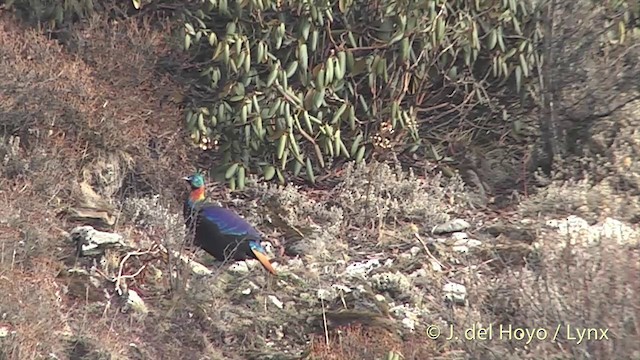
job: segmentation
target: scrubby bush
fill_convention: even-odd
[[[231,187],[244,187],[246,174],[258,171],[268,180],[276,176],[281,182],[289,172],[296,176],[305,171],[308,181],[314,182],[316,173],[338,159],[355,159],[358,163],[377,150],[418,152],[429,157],[441,157],[427,135],[441,132],[432,127],[468,115],[471,108],[487,109],[492,101],[491,86],[510,83],[520,90],[541,60],[537,47],[542,35],[536,28],[534,3],[526,0],[496,2],[460,1],[384,1],[374,6],[368,2],[345,0],[332,3],[325,1],[280,1],[260,0],[241,2],[207,1],[200,10],[187,11],[184,45],[193,52],[202,74],[202,96],[185,120],[194,141],[204,148],[217,147],[224,160],[216,169],[219,177],[229,180]],[[443,136],[460,124],[452,122],[444,126]]]

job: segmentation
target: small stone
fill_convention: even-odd
[[[199,263],[194,261],[190,261],[189,264],[191,266],[192,272],[196,275],[202,276],[211,275],[212,271],[205,266]]]
[[[304,267],[304,262],[299,258],[295,258],[288,261],[287,264],[290,268],[300,268]]]
[[[461,239],[454,242],[453,246],[466,246],[470,248],[477,247],[481,245],[482,243],[481,241],[473,239]]]
[[[372,259],[365,262],[358,262],[350,264],[346,269],[345,273],[350,276],[363,276],[367,274],[373,270],[381,266],[380,260],[376,259]]]
[[[408,318],[403,318],[401,322],[404,327],[412,331],[416,330],[415,329],[415,322],[413,319],[406,317]]]
[[[127,297],[127,306],[135,311],[139,313],[146,314],[148,313],[148,309],[146,305],[142,299],[135,290],[128,290]]]
[[[422,250],[420,247],[414,246],[409,251],[410,255],[414,257],[418,255]]]
[[[461,245],[457,245],[459,246],[452,246],[452,250],[459,253],[465,254],[469,252],[469,248],[467,246]]]
[[[450,282],[450,283],[445,284],[443,288],[444,296],[445,301],[449,301],[458,304],[464,304],[466,299],[467,292],[465,286],[460,284]]]
[[[435,271],[438,272],[442,272],[443,270],[442,265],[437,261],[433,259],[430,259],[431,268]]]
[[[406,293],[411,287],[411,283],[407,276],[399,272],[394,273],[387,272],[379,274],[375,274],[371,279],[371,285],[376,289],[380,291],[392,291],[400,293]]]
[[[272,243],[268,241],[263,241],[261,244],[268,254],[273,255],[274,253],[274,247]]]
[[[451,233],[451,237],[455,240],[463,240],[468,239],[468,237],[467,233],[463,232],[456,232],[452,234]]]
[[[283,302],[278,299],[278,298],[273,295],[269,295],[268,297],[271,302],[277,307],[281,309],[285,308]]]
[[[335,284],[331,286],[332,288],[333,289],[339,292],[345,293],[349,293],[352,292],[352,289],[346,286],[337,284]]]
[[[10,329],[8,325],[0,325],[0,338],[3,338],[9,336],[10,332],[11,333]]]
[[[230,265],[228,269],[228,270],[232,272],[245,273],[249,272],[249,267],[246,261],[239,261],[241,262],[236,262]]]
[[[462,219],[457,218],[448,222],[441,224],[435,226],[432,231],[433,234],[440,234],[458,232],[465,230],[472,226],[466,221]]]
[[[332,291],[325,289],[318,289],[317,293],[316,294],[317,298],[318,298],[325,301],[330,301],[334,299],[338,295],[334,292],[336,291]]]

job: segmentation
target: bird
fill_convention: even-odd
[[[232,260],[238,261],[250,259],[257,259],[267,271],[274,275],[278,275],[268,258],[266,251],[261,244],[262,237],[258,231],[243,218],[232,210],[206,202],[205,197],[205,182],[202,174],[197,172],[182,179],[189,183],[191,190],[184,203],[183,213],[187,230],[195,230],[194,244],[207,252],[219,261]]]

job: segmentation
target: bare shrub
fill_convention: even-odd
[[[639,354],[640,348],[636,340],[640,334],[639,328],[640,308],[635,300],[639,294],[638,270],[639,254],[614,244],[604,244],[586,249],[579,246],[564,248],[558,257],[546,256],[547,252],[553,251],[553,245],[542,248],[542,260],[537,271],[526,269],[511,269],[495,279],[489,284],[485,284],[484,309],[479,321],[486,326],[493,323],[495,331],[500,324],[514,328],[544,329],[546,335],[528,345],[528,352],[539,357],[557,356],[574,359],[594,358],[634,358]],[[474,346],[474,352],[488,356],[502,346],[508,346],[504,351],[524,356],[523,341],[494,341],[487,350]],[[588,328],[590,338],[579,342],[578,332]],[[607,331],[607,338],[602,338],[602,331]]]
[[[36,264],[27,271],[20,266],[12,266],[11,261],[0,262],[0,291],[3,295],[3,299],[0,305],[0,323],[5,324],[11,331],[10,335],[0,339],[0,356],[5,359],[45,358],[50,354],[62,355],[65,350],[65,344],[62,338],[63,334],[68,331],[67,319],[59,299],[61,292],[54,280],[54,275],[51,270],[53,264],[43,257]]]
[[[311,351],[310,358],[317,360],[381,359],[391,351],[398,352],[405,360],[417,360],[431,358],[439,354],[444,359],[453,358],[444,353],[439,353],[437,343],[426,338],[418,335],[405,339],[381,329],[365,328],[357,325],[339,328],[327,335],[314,335],[311,340]]]
[[[601,158],[594,159],[584,159],[583,170],[574,175],[569,175],[575,171],[575,167],[569,166],[564,170],[557,171],[552,176],[553,182],[543,188],[538,189],[536,195],[523,199],[517,206],[522,214],[528,216],[536,216],[540,214],[550,215],[554,214],[563,215],[573,214],[581,216],[591,221],[602,219],[607,216],[634,222],[640,209],[640,203],[637,196],[632,196],[627,192],[621,190],[618,185],[621,178],[616,175],[606,175],[598,176],[602,171],[603,167],[597,165],[606,161]]]
[[[343,175],[343,180],[334,191],[334,201],[344,208],[345,215],[353,226],[366,227],[372,219],[384,222],[391,222],[404,220],[413,221],[418,221],[427,228],[448,220],[448,214],[458,211],[466,206],[464,199],[464,183],[460,179],[450,180],[444,178],[441,174],[422,180],[415,176],[411,170],[408,174],[398,167],[394,169],[387,164],[374,162],[365,166],[354,166],[352,162],[346,166]]]

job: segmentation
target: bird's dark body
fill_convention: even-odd
[[[210,204],[197,205],[192,209],[187,199],[185,202],[183,210],[188,230],[193,231],[194,235],[194,244],[198,246],[217,259],[218,261],[256,259],[255,255],[251,249],[250,242],[255,241],[259,244],[261,238],[259,233],[248,223],[242,218],[231,210]],[[192,213],[197,216],[191,216]],[[195,218],[195,225],[193,220]]]
[[[204,180],[201,174],[197,173],[184,179],[191,184],[191,191],[183,206],[183,213],[187,229],[194,237],[194,245],[200,247],[220,261],[236,261],[254,259],[258,260],[266,270],[275,275],[278,274],[268,259],[266,250],[261,246],[261,234],[243,218],[232,210],[205,202],[205,193]]]
[[[188,230],[193,231],[194,237],[194,244],[202,249],[219,261],[257,259],[251,248],[251,241],[255,241],[259,244],[261,239],[260,235],[247,221],[231,210],[211,204],[206,204],[196,205],[193,210],[188,200],[185,202],[183,210]],[[196,216],[191,216],[192,212]],[[193,219],[196,218],[195,225]]]

